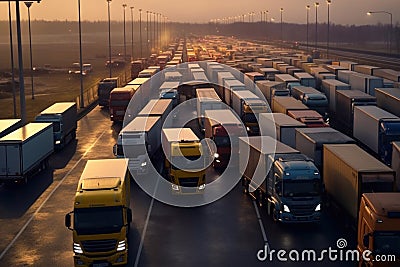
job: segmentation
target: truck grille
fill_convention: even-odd
[[[311,206],[303,205],[294,205],[290,207],[291,213],[296,216],[306,216],[311,215],[314,211],[315,207]]]
[[[86,252],[106,252],[111,251],[115,249],[117,244],[117,240],[115,239],[107,239],[105,240],[90,240],[82,241],[83,250]]]
[[[190,177],[186,178],[179,178],[179,184],[180,186],[191,187],[197,187],[198,185],[199,178],[197,177],[188,178]]]

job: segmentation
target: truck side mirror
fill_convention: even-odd
[[[117,156],[117,145],[116,143],[113,147],[113,152],[114,156]]]
[[[72,212],[71,212],[65,215],[65,225],[69,230],[73,230],[71,227],[71,216]]]
[[[363,236],[363,243],[364,247],[368,248],[369,246],[369,240],[370,234],[367,234]]]

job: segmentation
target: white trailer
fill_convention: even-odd
[[[27,182],[27,179],[38,170],[43,170],[47,165],[47,160],[54,150],[53,130],[52,123],[30,123],[0,138],[0,181],[4,182],[21,181]]]
[[[207,110],[215,110],[224,109],[224,104],[217,94],[213,88],[199,88],[201,89],[196,89],[197,107],[197,115],[199,123],[200,126],[203,131],[204,127],[204,116],[205,116],[204,112]]]

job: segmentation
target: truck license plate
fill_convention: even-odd
[[[93,267],[108,267],[109,265],[109,263],[105,262],[101,263],[95,263],[94,262]]]

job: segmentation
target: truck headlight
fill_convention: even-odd
[[[199,190],[204,190],[205,188],[205,184],[201,184],[199,187]]]
[[[288,206],[287,205],[283,205],[283,209],[285,213],[286,212],[290,213],[290,210]]]
[[[250,131],[250,127],[246,127],[246,130],[249,131]]]
[[[315,211],[320,211],[321,209],[321,204],[318,204],[315,209]]]
[[[73,250],[75,254],[83,254],[83,251],[79,243],[73,243]]]
[[[145,162],[143,162],[141,163],[141,167],[145,167],[147,164],[146,160]]]
[[[218,153],[214,153],[214,157],[217,158],[219,158],[219,154]]]
[[[56,140],[55,143],[57,145],[61,143],[61,141],[60,140]]]
[[[175,191],[179,191],[179,186],[174,184],[172,184],[172,189]]]
[[[117,251],[122,251],[126,250],[126,241],[124,240],[122,241],[120,241],[118,242]]]

